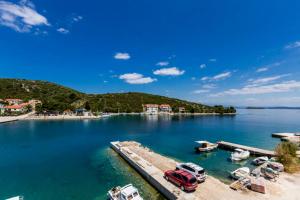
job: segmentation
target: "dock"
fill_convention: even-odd
[[[291,137],[295,136],[296,133],[286,132],[284,133],[272,133],[272,137],[282,138],[287,137]]]
[[[233,150],[238,148],[240,149],[249,151],[251,155],[260,156],[265,156],[272,157],[276,156],[275,152],[274,151],[262,149],[254,147],[247,146],[233,143],[222,141],[216,143],[218,143],[218,148],[229,150],[233,151]]]
[[[122,142],[116,141],[118,142],[111,142],[111,148],[116,152],[147,181],[163,195],[170,200],[195,200],[199,199],[204,200],[226,200],[253,199],[251,197],[257,197],[252,195],[248,193],[241,193],[231,190],[228,185],[225,184],[214,177],[208,176],[205,182],[198,185],[196,191],[187,193],[180,190],[180,188],[169,182],[164,178],[164,171],[176,168],[176,161],[170,158],[166,157],[154,152],[148,148],[143,146],[139,143],[132,141]]]

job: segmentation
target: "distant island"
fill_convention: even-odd
[[[68,112],[74,112],[80,110],[87,110],[96,115],[100,113],[139,113],[151,111],[156,109],[163,112],[165,111],[175,113],[201,113],[232,114],[236,113],[236,109],[233,107],[225,107],[221,105],[209,106],[198,103],[191,102],[174,98],[144,93],[135,92],[121,93],[93,94],[86,94],[73,89],[49,82],[36,80],[14,79],[0,79],[0,98],[5,105],[5,99],[21,99],[23,103],[34,100],[42,102],[39,104],[35,105],[35,109],[36,113],[58,113],[60,114]]]

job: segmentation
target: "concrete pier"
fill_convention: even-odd
[[[133,141],[125,142],[120,142],[111,142],[111,148],[119,154],[123,159],[127,161],[129,165],[133,167],[136,171],[140,173],[143,177],[147,181],[169,200],[229,200],[238,200],[242,199],[249,200],[265,200],[269,198],[265,198],[260,194],[249,191],[245,192],[238,191],[234,191],[227,185],[215,178],[210,176],[208,176],[205,182],[198,185],[196,191],[188,193],[181,191],[179,187],[176,186],[172,183],[165,180],[164,175],[164,171],[171,169],[175,169],[176,161],[170,158],[166,157],[154,152],[138,143]],[[277,198],[270,198],[273,200]]]
[[[222,149],[234,150],[234,149],[238,148],[240,149],[249,151],[251,155],[260,156],[265,156],[272,157],[276,156],[275,152],[274,151],[266,150],[258,148],[242,145],[228,142],[222,141],[218,142],[216,143],[218,143],[218,147]]]
[[[295,136],[295,133],[272,133],[272,137],[284,138],[285,137],[291,137]]]

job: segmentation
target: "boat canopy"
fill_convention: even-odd
[[[196,143],[201,144],[206,144],[204,143],[212,144],[210,142],[206,141],[195,141]]]

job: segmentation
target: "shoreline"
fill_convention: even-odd
[[[0,117],[0,124],[2,123],[6,123],[15,121],[24,120],[91,120],[95,120],[109,117],[114,116],[123,116],[128,115],[128,116],[132,115],[149,116],[234,116],[238,114],[239,113],[226,113],[222,114],[218,113],[160,113],[153,115],[151,115],[143,113],[109,113],[109,116],[79,116],[67,115],[47,116],[35,116],[34,113],[29,113],[24,115],[16,116],[12,116]]]

